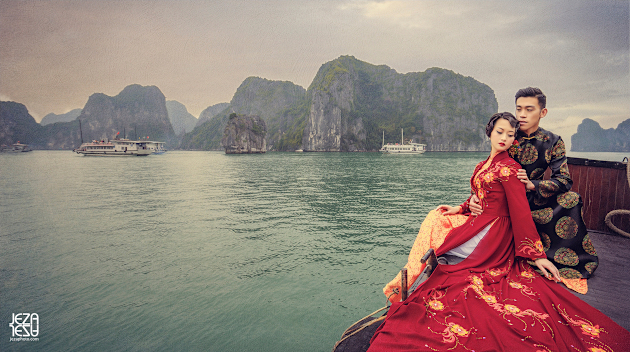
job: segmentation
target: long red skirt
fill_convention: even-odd
[[[467,270],[452,271],[452,266],[438,266],[430,278],[413,293],[406,301],[393,304],[385,321],[373,337],[369,351],[572,351],[630,351],[630,333],[597,310],[583,302],[560,285],[541,276],[521,257],[500,267],[478,272]]]

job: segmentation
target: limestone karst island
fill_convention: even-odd
[[[84,107],[61,115],[49,114],[38,124],[24,106],[17,102],[0,102],[0,144],[10,145],[19,140],[35,149],[72,149],[81,145],[81,140],[100,140],[114,137],[118,132],[130,138],[146,137],[165,142],[168,149],[195,150],[231,150],[331,152],[378,151],[383,142],[400,142],[401,130],[406,140],[427,145],[426,151],[484,151],[490,148],[483,129],[488,118],[499,109],[493,89],[479,81],[442,68],[430,68],[423,72],[399,73],[385,65],[374,65],[349,56],[342,56],[321,66],[308,89],[286,81],[273,81],[257,77],[246,78],[235,92],[230,102],[209,106],[196,118],[188,113],[185,106],[175,101],[168,101],[158,87],[131,84],[114,97],[99,93],[91,94]],[[602,130],[593,120],[584,120],[572,145],[580,151],[630,151],[630,125],[628,119],[613,130]],[[261,142],[256,130],[248,131],[251,141],[233,149],[234,136],[225,134],[237,130],[229,125],[232,114],[239,116],[257,116],[262,122],[254,125],[266,130]],[[601,136],[596,143],[588,142],[596,135]]]

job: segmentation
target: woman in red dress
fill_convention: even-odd
[[[516,133],[518,121],[508,112],[492,115],[485,132],[490,137],[492,149],[489,159],[478,164],[471,179],[472,190],[483,203],[485,211],[478,217],[470,216],[465,223],[452,229],[436,252],[437,256],[465,258],[455,265],[438,265],[428,280],[421,284],[405,301],[392,304],[386,319],[375,333],[368,351],[559,351],[630,351],[630,333],[594,308],[588,305],[556,283],[560,278],[557,268],[546,258],[541,241],[532,219],[523,184],[515,176],[521,167],[508,154]],[[439,206],[446,214],[467,213],[467,202],[455,207]],[[534,264],[543,274],[537,273],[528,262]]]

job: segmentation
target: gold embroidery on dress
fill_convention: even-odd
[[[569,325],[580,328],[581,333],[585,336],[580,339],[585,343],[592,346],[586,351],[599,352],[603,351],[606,352],[612,352],[613,349],[599,340],[600,335],[603,333],[607,333],[603,328],[598,325],[596,325],[584,318],[575,315],[572,317],[559,305],[553,305],[554,309],[563,317],[568,324],[563,324],[568,326]]]
[[[472,289],[477,294],[477,298],[481,299],[498,313],[509,325],[513,325],[511,318],[515,318],[521,322],[524,326],[523,332],[527,330],[528,326],[534,327],[535,323],[529,324],[523,319],[530,316],[533,321],[539,323],[543,331],[548,331],[553,338],[554,334],[549,324],[545,320],[549,318],[549,315],[545,313],[540,313],[530,309],[522,309],[517,306],[515,301],[512,303],[498,302],[497,297],[491,292],[485,291],[483,280],[478,276],[473,274],[468,277],[469,284],[464,290]]]
[[[519,247],[518,251],[521,251],[525,253],[525,254],[529,256],[534,255],[539,255],[545,252],[543,246],[542,241],[539,240],[535,241],[531,239],[525,239],[527,240],[522,241]]]
[[[446,350],[453,350],[458,347],[462,347],[466,350],[470,350],[459,341],[459,337],[463,337],[467,338],[471,334],[476,334],[476,329],[473,327],[467,329],[459,324],[452,322],[448,322],[447,319],[451,316],[446,316],[443,323],[436,320],[439,324],[445,326],[444,330],[439,332],[434,331],[429,326],[428,328],[432,333],[437,334],[443,336],[442,341],[448,344],[455,344],[452,346]],[[443,349],[436,349],[428,345],[425,346],[434,351],[443,351]]]
[[[516,281],[508,281],[510,287],[517,290],[520,290],[521,293],[527,297],[533,300],[537,300],[538,294],[534,291],[528,286]]]
[[[492,161],[490,158],[482,167],[477,170],[473,177],[471,184],[472,189],[479,199],[481,205],[485,208],[487,204],[486,202],[487,194],[493,187],[490,185],[495,181],[503,182],[507,181],[510,175],[516,175],[517,171],[516,167],[513,165],[507,164],[501,161],[492,165]]]
[[[442,289],[433,289],[429,295],[425,299],[424,297],[425,305],[428,314],[435,316],[436,312],[443,311],[446,307],[440,299],[444,298],[448,289],[440,290]]]

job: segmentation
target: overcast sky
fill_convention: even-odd
[[[69,1],[1,0],[0,5],[0,99],[23,103],[38,122],[48,113],[60,114],[84,106],[91,94],[98,92],[113,96],[130,84],[158,86],[167,99],[182,102],[195,117],[208,106],[229,101],[242,81],[250,76],[289,81],[307,88],[321,65],[342,55],[350,55],[372,64],[384,64],[401,73],[421,72],[431,67],[445,68],[487,84],[495,91],[500,111],[513,111],[515,90],[527,86],[538,86],[547,94],[549,113],[542,126],[562,135],[567,143],[584,117],[592,118],[605,128],[613,128],[630,116],[629,1],[590,1],[572,0],[550,1],[443,1],[350,1],[328,0],[228,1],[176,0],[134,1],[117,0]]]

